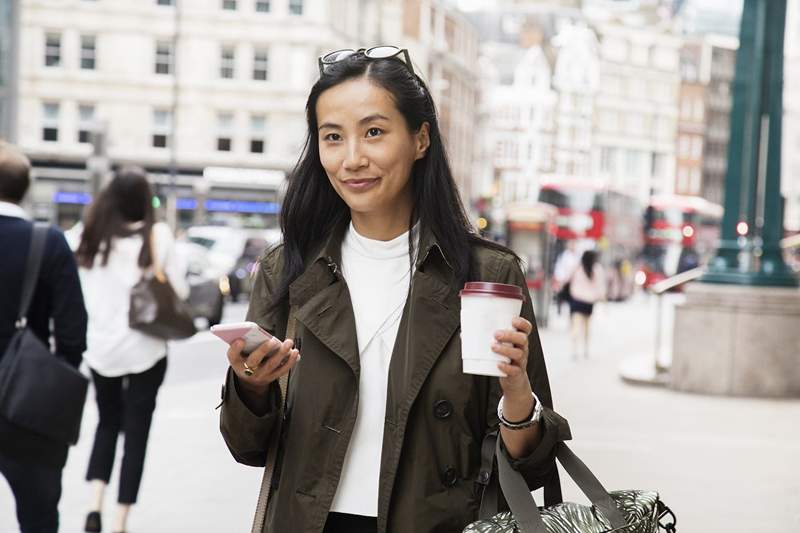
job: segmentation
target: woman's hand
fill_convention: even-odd
[[[510,358],[510,363],[498,363],[498,368],[508,377],[498,378],[506,400],[506,406],[518,399],[523,400],[526,405],[530,405],[531,393],[531,385],[527,373],[527,367],[529,348],[528,338],[533,329],[533,325],[527,320],[521,317],[517,317],[512,320],[513,330],[500,330],[495,333],[495,342],[492,347],[494,353]]]
[[[238,384],[249,397],[249,399],[256,401],[266,397],[271,383],[289,372],[300,358],[300,352],[296,350],[292,339],[287,339],[282,342],[273,337],[248,354],[241,353],[245,343],[242,339],[235,340],[230,346],[227,353],[230,365],[238,379]]]

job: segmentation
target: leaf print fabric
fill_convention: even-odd
[[[611,525],[594,506],[588,506],[571,503],[563,503],[543,509],[539,508],[547,533],[658,533],[658,504],[659,498],[657,492],[647,491],[628,490],[609,492],[629,525],[613,530]],[[475,522],[465,528],[462,533],[521,533],[510,511],[500,513],[489,519]]]

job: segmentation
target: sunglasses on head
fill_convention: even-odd
[[[385,45],[368,48],[352,49],[344,49],[331,52],[319,57],[318,61],[320,76],[324,75],[328,67],[336,63],[358,54],[362,54],[369,59],[386,59],[399,56],[413,76],[414,73],[409,54],[407,49],[402,49],[396,46]]]

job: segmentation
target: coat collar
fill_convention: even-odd
[[[346,220],[335,226],[323,245],[317,251],[302,274],[289,286],[289,304],[296,309],[296,316],[312,333],[345,361],[358,376],[360,369],[357,342],[355,332],[355,322],[348,290],[341,273],[341,246],[350,221]],[[412,304],[420,297],[441,302],[452,300],[454,291],[454,272],[433,232],[423,227],[420,237],[416,271],[413,279]]]
[[[299,280],[317,264],[321,262],[333,270],[334,266],[338,271],[341,264],[341,247],[350,222],[349,217],[335,226],[323,244],[314,255],[305,271],[295,282]],[[434,232],[429,228],[421,225],[421,232],[415,268],[420,270],[433,260],[441,260],[450,272],[454,273],[451,261],[446,256]]]
[[[24,219],[25,220],[30,220],[29,216],[24,209],[22,209],[19,205],[9,202],[4,201],[0,201],[0,216],[4,216]]]

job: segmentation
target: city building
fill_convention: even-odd
[[[595,178],[600,184],[627,191],[636,196],[644,204],[652,194],[673,193],[676,161],[675,152],[678,112],[677,104],[680,85],[679,58],[681,39],[662,26],[626,23],[615,17],[591,20],[598,38],[600,55],[598,92],[595,99],[592,166],[595,170]]]
[[[556,132],[554,158],[555,174],[559,177],[585,179],[592,177],[592,136],[595,99],[599,83],[599,47],[595,33],[583,23],[565,25],[552,42],[557,54],[553,79],[553,86],[558,96],[558,102],[555,115],[556,125]]]
[[[309,89],[318,77],[317,57],[330,50],[387,43],[407,44],[418,72],[431,84],[457,181],[467,192],[473,155],[477,92],[477,36],[469,22],[447,3],[439,0],[197,0],[144,0],[138,3],[121,0],[43,0],[21,2],[17,116],[19,120],[11,133],[33,161],[35,182],[28,206],[37,218],[69,226],[78,220],[112,165],[135,163],[144,166],[152,176],[169,221],[173,212],[178,227],[206,221],[274,225],[286,176],[300,156],[306,133],[304,106]]]
[[[730,124],[729,117],[732,105],[732,87],[738,43],[736,39],[727,36],[702,35],[694,37],[687,37],[681,50],[681,85],[680,89],[678,131],[676,146],[677,160],[674,188],[677,194],[701,196],[714,203],[721,204],[723,200],[725,175],[727,167],[727,152]]]
[[[482,114],[486,117],[483,143],[491,151],[488,155],[492,161],[490,179],[483,183],[483,196],[496,194],[502,203],[536,198],[542,177],[554,171],[553,149],[555,126],[556,93],[552,88],[551,65],[543,47],[539,44],[526,48],[504,43],[486,43],[482,49],[485,78],[482,107]]]

